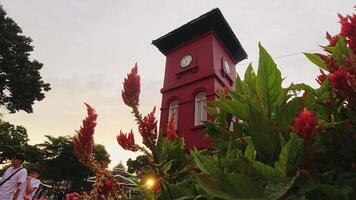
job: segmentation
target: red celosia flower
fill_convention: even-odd
[[[107,196],[111,190],[112,190],[114,185],[114,181],[110,178],[106,180],[105,180],[103,184],[100,188],[100,193],[104,195],[105,196]]]
[[[347,15],[346,18],[339,14],[340,21],[341,27],[340,35],[346,37],[346,42],[353,52],[355,55],[356,53],[356,15],[354,14],[351,16]]]
[[[117,137],[117,140],[119,144],[123,149],[133,151],[137,151],[138,149],[138,145],[136,144],[135,143],[134,135],[132,131],[132,129],[128,134],[124,134],[121,130],[120,133]]]
[[[74,147],[74,151],[77,157],[82,161],[86,162],[88,160],[87,159],[91,158],[94,142],[94,141],[93,137],[96,124],[97,115],[95,111],[90,105],[86,104],[85,104],[87,108],[87,116],[83,121],[83,125],[81,126],[79,131],[77,131],[77,135],[73,137]]]
[[[143,139],[143,144],[152,150],[153,149],[156,142],[157,136],[157,121],[154,115],[156,108],[155,106],[153,110],[153,111],[147,115],[148,116],[143,117],[142,121],[139,122],[139,131]]]
[[[325,74],[323,70],[320,70],[320,72],[321,74],[317,76],[316,80],[321,86],[326,79],[327,79],[327,75]]]
[[[348,71],[347,70],[343,68],[340,68],[338,69],[332,73],[331,72],[328,76],[328,80],[329,79],[332,86],[334,88],[338,90],[344,90],[348,88],[349,86],[347,82]]]
[[[174,140],[177,138],[177,135],[175,127],[175,113],[173,113],[169,121],[167,129],[166,135],[168,139],[173,141]]]
[[[309,140],[311,139],[313,134],[317,128],[317,117],[311,112],[304,108],[304,109],[298,116],[294,118],[294,124],[292,128],[292,130],[305,140]]]
[[[340,34],[345,36],[349,36],[354,31],[354,27],[353,26],[349,21],[350,16],[343,17],[341,14],[338,14],[338,15],[340,19],[341,29]]]
[[[347,78],[347,81],[351,88],[352,88],[353,92],[356,92],[356,72],[355,74],[351,75],[353,74],[349,74]]]
[[[66,200],[75,200],[79,198],[81,196],[76,192],[72,192],[74,193],[70,193],[66,195]]]
[[[331,36],[327,31],[326,33],[326,37],[329,41],[329,45],[331,46],[335,46],[336,43],[339,37],[338,35],[334,36]]]
[[[138,106],[139,105],[140,85],[140,77],[138,74],[138,69],[137,62],[134,67],[131,70],[131,71],[124,80],[122,94],[122,96],[124,103],[130,107],[134,108]]]

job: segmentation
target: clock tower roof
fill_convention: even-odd
[[[152,41],[152,44],[156,46],[165,56],[172,50],[178,47],[186,42],[191,40],[205,33],[212,31],[214,32],[233,58],[238,62],[246,58],[247,58],[247,54],[241,45],[239,41],[224,17],[218,8],[212,10],[195,19],[176,29],[157,39]]]

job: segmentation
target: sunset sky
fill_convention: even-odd
[[[116,136],[121,129],[126,132],[132,128],[136,134],[136,139],[141,141],[129,108],[123,104],[121,97],[122,81],[134,63],[138,62],[142,88],[140,108],[146,114],[155,106],[159,107],[161,102],[160,90],[163,83],[165,57],[150,42],[155,39],[216,7],[220,9],[250,58],[237,65],[237,70],[241,75],[250,61],[257,67],[258,53],[257,45],[259,41],[273,56],[285,79],[285,84],[305,82],[316,86],[315,78],[318,72],[317,68],[308,62],[301,52],[319,49],[319,45],[326,45],[325,34],[326,30],[335,35],[339,30],[337,13],[346,14],[353,13],[354,0],[330,0],[326,1],[308,0],[291,1],[279,0],[272,1],[240,0],[165,0],[130,1],[116,0],[2,0],[1,3],[10,17],[14,19],[23,30],[24,34],[33,38],[34,51],[31,57],[45,64],[41,72],[43,79],[51,84],[52,90],[47,93],[43,101],[35,103],[33,114],[19,112],[15,114],[9,114],[2,110],[4,120],[27,128],[31,144],[44,142],[44,135],[73,135],[79,128],[86,112],[83,102],[87,102],[95,108],[98,114],[98,123],[95,135],[95,143],[104,144],[112,159],[111,167],[136,155],[122,149],[116,142]]]

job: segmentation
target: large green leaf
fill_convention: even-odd
[[[256,150],[260,156],[263,156],[264,161],[272,165],[278,157],[280,149],[279,135],[273,131],[273,121],[265,116],[259,111],[253,108],[250,108],[250,118],[248,122],[249,133],[251,137],[253,144]]]
[[[277,107],[282,103],[283,99],[282,79],[281,74],[277,67],[272,58],[264,48],[259,44],[260,53],[259,62],[259,66],[257,76],[256,88],[258,97],[261,99],[263,105],[263,109],[266,114],[270,117],[275,108]]]
[[[283,147],[279,156],[278,160],[275,164],[275,169],[281,174],[285,176],[295,176],[296,172],[296,167],[298,166],[302,159],[303,151],[303,143],[302,139],[298,136],[296,134],[292,133],[289,140],[288,141]]]
[[[214,102],[214,106],[215,105],[224,111],[228,113],[231,113],[232,115],[237,117],[245,121],[247,121],[249,116],[249,109],[248,105],[237,100],[222,100]]]
[[[322,69],[328,71],[328,69],[326,65],[322,59],[320,58],[321,57],[313,53],[304,53],[305,56],[313,63]]]
[[[289,189],[293,184],[296,177],[291,178],[289,177],[271,177],[267,179],[267,185],[266,185],[264,194],[263,199],[266,200],[276,200],[281,198]]]
[[[195,162],[198,167],[203,173],[212,174],[216,174],[220,173],[220,170],[218,166],[217,159],[215,156],[213,157],[202,155],[202,153],[198,151],[194,150],[195,151],[191,151],[191,153]]]
[[[229,173],[230,174],[213,175],[201,174],[197,174],[196,177],[197,182],[202,189],[212,196],[227,200],[239,200],[256,199],[256,200],[261,198],[263,193],[263,188],[255,182],[249,177],[241,174]]]
[[[245,72],[244,78],[244,82],[248,85],[252,87],[256,87],[255,83],[256,81],[256,75],[254,71],[251,63],[250,63],[247,68]]]

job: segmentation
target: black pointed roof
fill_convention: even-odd
[[[238,62],[242,60],[247,58],[247,54],[241,45],[239,41],[224,17],[218,8],[216,8],[199,17],[176,29],[161,37],[157,39],[152,41],[153,46],[154,44],[165,56],[171,50],[177,47],[185,42],[205,33],[213,30],[217,35],[231,55]]]

